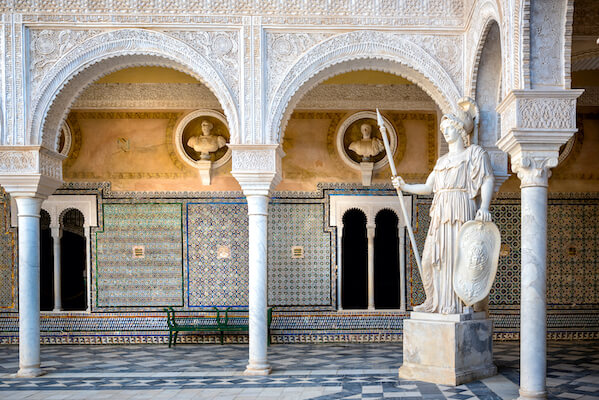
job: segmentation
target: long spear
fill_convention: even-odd
[[[396,191],[400,201],[400,205],[402,213],[408,232],[410,240],[418,268],[420,273],[422,273],[421,261],[415,240],[411,224],[411,218],[408,218],[403,199],[403,194],[399,186]],[[383,140],[393,178],[397,177],[397,173],[386,132],[383,119],[377,107],[376,111],[377,113],[377,120]]]

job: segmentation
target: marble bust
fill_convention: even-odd
[[[201,135],[193,135],[186,144],[200,154],[200,160],[210,160],[210,153],[214,152],[226,145],[226,140],[223,136],[217,135],[212,135],[211,132],[214,126],[210,121],[204,120],[201,124]]]
[[[424,184],[406,184],[400,176],[392,179],[394,186],[406,192],[425,195],[434,194],[430,212],[431,222],[426,238],[422,258],[422,268],[420,272],[426,296],[425,303],[415,307],[413,311],[447,314],[461,313],[463,309],[462,302],[454,290],[454,275],[460,228],[467,222],[473,220],[488,222],[492,220],[489,208],[494,189],[494,175],[489,156],[483,148],[475,144],[470,144],[470,136],[475,133],[478,117],[478,109],[472,99],[464,98],[458,103],[460,107],[456,113],[444,115],[441,120],[440,128],[449,147],[449,152],[438,159],[434,168]]]
[[[383,141],[375,137],[372,137],[372,127],[369,123],[364,123],[360,125],[360,130],[362,135],[362,139],[354,141],[349,145],[349,149],[357,154],[362,157],[362,161],[365,162],[370,161],[371,157],[376,156],[384,150],[384,146]]]

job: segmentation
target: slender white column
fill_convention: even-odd
[[[534,399],[546,397],[546,256],[547,230],[547,188],[540,186],[522,186],[521,196],[522,200],[521,243],[521,316],[520,335],[521,347],[520,356],[521,360],[520,377],[520,399]]]
[[[19,370],[16,376],[25,377],[32,377],[41,375],[42,371],[40,367],[40,212],[42,199],[34,197],[15,197],[18,211],[18,241],[19,263]]]
[[[244,374],[249,375],[267,375],[272,371],[267,361],[267,336],[268,332],[267,321],[267,222],[269,197],[265,195],[247,195],[249,222],[249,362]]]
[[[368,310],[375,310],[374,293],[374,247],[375,225],[367,225],[368,256]]]
[[[53,255],[54,263],[53,267],[54,277],[54,307],[53,311],[62,311],[61,294],[61,245],[60,243],[62,235],[62,232],[59,226],[51,226],[51,233],[53,241]]]
[[[399,244],[398,254],[399,259],[400,279],[400,310],[405,311],[406,309],[406,298],[405,275],[405,255],[404,257],[405,249],[405,228],[401,226],[398,230]]]
[[[86,272],[86,277],[87,303],[86,307],[87,311],[91,311],[91,268],[90,261],[91,257],[90,248],[91,248],[90,243],[90,226],[85,225],[84,228],[85,242]]]

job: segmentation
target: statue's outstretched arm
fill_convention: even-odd
[[[403,191],[415,194],[428,195],[432,193],[433,189],[434,176],[435,172],[433,171],[428,177],[426,183],[422,184],[406,184],[401,177],[397,177],[392,179],[394,187],[398,187]]]

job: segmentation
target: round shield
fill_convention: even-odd
[[[457,258],[453,278],[454,290],[468,307],[482,300],[488,295],[496,275],[501,241],[500,233],[496,225],[492,222],[487,222],[472,220],[463,224],[459,231],[457,245]]]

